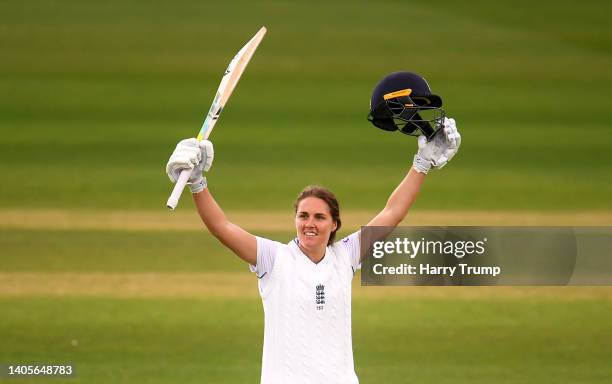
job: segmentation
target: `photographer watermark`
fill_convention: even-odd
[[[362,285],[612,285],[612,228],[604,227],[444,227],[363,227],[361,233],[362,270],[361,275]]]

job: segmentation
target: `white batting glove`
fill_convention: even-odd
[[[187,182],[192,193],[196,193],[200,192],[207,187],[206,179],[202,174],[211,168],[214,157],[214,150],[212,142],[205,140],[199,141],[195,138],[191,138],[180,141],[170,157],[166,166],[166,172],[172,182],[175,183],[179,176],[182,170],[191,170],[191,175]]]
[[[451,118],[444,118],[442,132],[437,132],[434,136],[432,140],[428,142],[425,136],[421,135],[418,139],[418,145],[419,149],[414,158],[413,167],[417,172],[427,174],[432,167],[439,169],[445,166],[457,152],[461,143],[461,137],[456,127],[455,120]]]

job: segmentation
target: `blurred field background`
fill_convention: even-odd
[[[343,207],[347,231],[364,223],[384,202],[411,164],[416,145],[415,139],[376,130],[366,120],[370,92],[379,79],[393,70],[411,70],[426,76],[434,92],[443,96],[448,114],[456,118],[463,137],[462,150],[446,169],[431,174],[406,224],[444,225],[611,225],[612,121],[612,37],[609,1],[525,1],[469,2],[354,2],[30,1],[0,1],[0,247],[0,363],[75,363],[78,383],[192,383],[258,383],[264,324],[254,276],[200,227],[187,193],[176,213],[166,213],[164,205],[171,186],[164,173],[165,162],[178,140],[196,134],[230,58],[264,24],[269,30],[213,132],[216,162],[208,177],[212,192],[234,220],[255,233],[283,241],[291,239],[291,203],[302,186],[318,182],[335,190]],[[362,288],[355,286],[353,323],[356,369],[361,382],[484,383],[609,382],[612,372],[612,291],[605,287],[524,288]]]

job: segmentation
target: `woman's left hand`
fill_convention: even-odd
[[[439,169],[445,166],[454,156],[457,152],[461,143],[461,137],[456,127],[455,119],[449,118],[444,118],[443,128],[435,134],[431,141],[427,141],[426,137],[422,135],[418,137],[418,145],[419,149],[414,159],[413,166],[417,172],[426,174],[432,167]]]

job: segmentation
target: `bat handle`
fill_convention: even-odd
[[[192,171],[191,169],[185,169],[181,171],[181,172],[176,182],[173,190],[167,202],[167,206],[170,210],[174,210],[177,205],[183,190],[188,180],[191,175]]]

